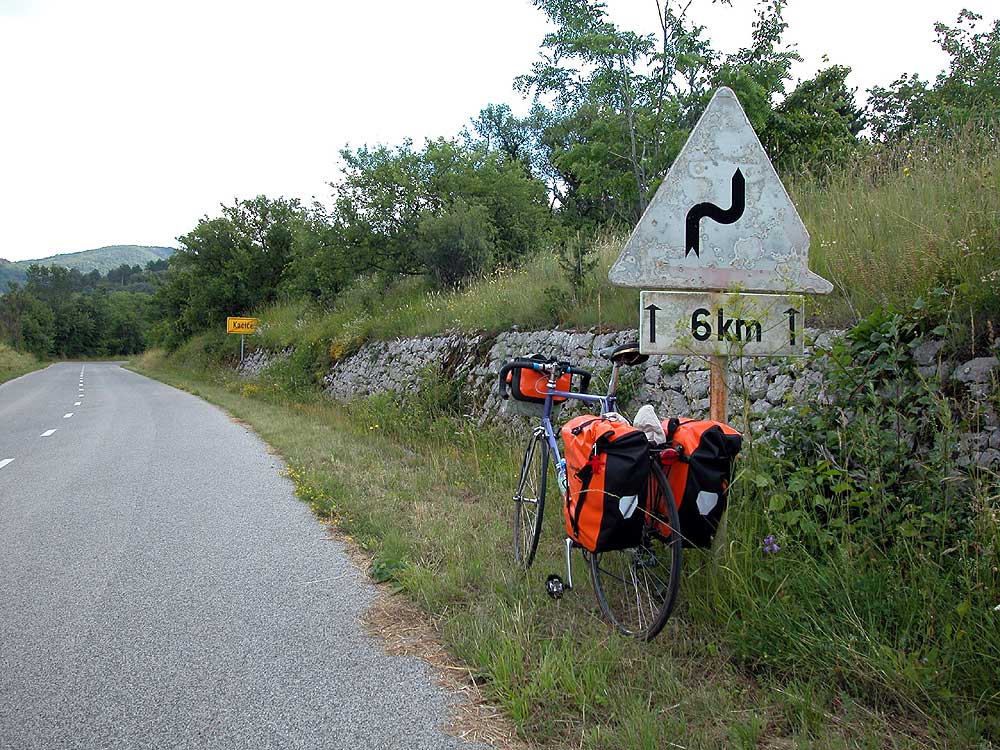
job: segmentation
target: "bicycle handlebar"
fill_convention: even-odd
[[[588,392],[592,376],[591,372],[573,366],[565,362],[541,362],[534,360],[517,359],[505,364],[499,371],[499,394],[502,399],[509,398],[506,376],[516,368],[524,368],[552,373],[552,367],[559,366],[561,374],[581,375],[581,392]]]

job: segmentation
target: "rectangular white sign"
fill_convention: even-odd
[[[802,356],[804,352],[804,296],[787,295],[707,292],[675,292],[643,291],[640,295],[640,351],[645,354],[695,355],[704,356]]]

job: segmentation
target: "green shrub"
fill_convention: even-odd
[[[959,436],[972,429],[972,409],[935,378],[920,377],[911,354],[931,330],[942,334],[939,313],[921,302],[908,312],[877,312],[849,332],[830,352],[823,393],[804,394],[795,406],[771,417],[779,437],[773,446],[752,445],[747,449],[731,508],[725,562],[700,579],[710,595],[693,603],[696,614],[711,623],[725,612],[723,631],[735,657],[752,671],[827,681],[870,704],[969,722],[970,732],[997,739],[1000,700],[995,666],[1000,662],[1000,614],[994,611],[1000,586],[1000,507],[995,473],[959,464]]]
[[[439,287],[453,289],[473,277],[478,277],[486,269],[492,267],[496,230],[483,206],[468,206],[464,201],[457,201],[446,214],[426,216],[419,224],[419,252],[430,276]]]

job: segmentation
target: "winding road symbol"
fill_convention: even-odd
[[[689,210],[686,217],[686,229],[685,258],[693,250],[696,256],[700,258],[700,223],[702,218],[707,218],[721,224],[733,224],[741,218],[745,210],[746,189],[744,176],[738,167],[732,177],[732,194],[731,205],[729,209],[723,209],[715,204],[708,202],[699,203]]]

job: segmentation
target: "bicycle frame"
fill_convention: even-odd
[[[560,451],[551,419],[555,398],[560,397],[600,406],[600,414],[617,411],[617,399],[614,394],[617,386],[619,365],[614,363],[607,395],[602,396],[584,393],[558,390],[555,386],[559,376],[558,367],[554,365],[549,371],[549,377],[540,425],[535,428],[536,434],[540,431],[544,432],[551,456],[555,463],[558,483],[561,491],[565,493],[565,462]],[[556,585],[572,591],[573,585],[571,554],[574,545],[573,540],[567,536],[565,540],[565,558],[567,579],[565,585],[560,582]],[[562,590],[557,593],[553,590],[551,575],[547,585],[552,596],[561,596]],[[547,369],[543,365],[537,369]]]
[[[616,411],[617,407],[617,399],[613,392],[617,383],[618,365],[614,365],[607,395],[602,396],[593,394],[568,391],[563,391],[556,389],[557,376],[555,367],[549,370],[549,380],[547,384],[546,396],[543,408],[540,427],[544,429],[551,453],[555,458],[557,463],[562,460],[551,419],[555,398],[559,397],[600,405],[600,414]],[[539,370],[547,369],[540,365]]]

